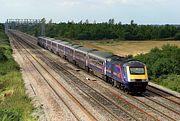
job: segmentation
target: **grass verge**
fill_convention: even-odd
[[[169,75],[163,76],[159,78],[153,80],[154,83],[161,85],[165,87],[168,87],[170,89],[180,93],[180,75],[175,74],[171,74]]]
[[[31,114],[33,110],[33,105],[32,107],[31,101],[27,96],[25,92],[25,87],[23,79],[22,81],[22,76],[21,74],[19,65],[15,62],[12,56],[12,51],[8,38],[2,29],[0,29],[0,121],[22,121],[27,120],[25,121],[30,121],[34,120]]]

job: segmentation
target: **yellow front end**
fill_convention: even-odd
[[[126,67],[127,71],[128,82],[133,82],[140,81],[145,82],[143,81],[148,81],[148,77],[147,70],[146,66],[144,66],[144,73],[140,74],[131,74],[130,71],[130,67],[128,66]]]

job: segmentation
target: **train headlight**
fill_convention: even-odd
[[[146,79],[131,79],[131,82],[145,82],[149,80]]]
[[[131,82],[135,82],[137,80],[135,79],[131,79]]]
[[[142,83],[143,82],[149,81],[146,79],[142,79]]]

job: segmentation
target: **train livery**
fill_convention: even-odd
[[[74,45],[68,42],[63,41],[59,40],[56,40],[52,38],[43,37],[39,37],[38,40],[38,45],[44,48],[49,50],[70,62],[89,72],[90,72],[108,82],[113,84],[113,85],[121,88],[129,92],[137,93],[141,93],[146,91],[146,87],[148,84],[148,80],[147,69],[145,64],[141,62],[136,60],[118,56],[108,52],[105,52],[90,48],[88,48],[78,45]]]

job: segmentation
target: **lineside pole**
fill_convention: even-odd
[[[41,21],[41,36],[45,36],[45,20],[44,17]]]
[[[7,35],[8,29],[8,18],[7,21],[5,23],[5,32]]]

